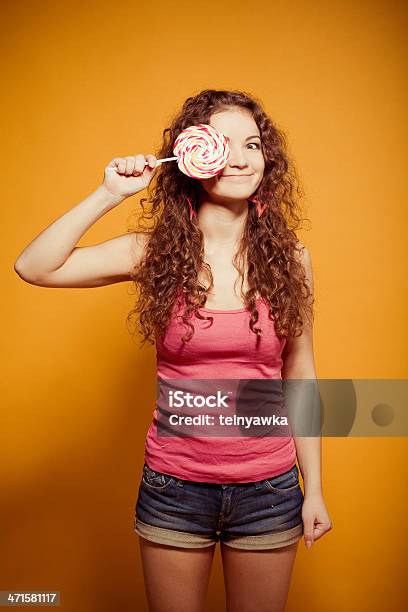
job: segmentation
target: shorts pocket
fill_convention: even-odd
[[[264,486],[270,491],[284,495],[297,489],[300,488],[299,478],[297,465],[295,464],[292,469],[284,473],[268,479],[265,479],[263,482]]]
[[[142,483],[151,489],[161,490],[165,489],[175,480],[173,476],[166,474],[153,470],[145,463],[143,469]]]

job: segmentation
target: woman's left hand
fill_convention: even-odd
[[[305,545],[310,548],[315,541],[321,537],[327,532],[332,529],[332,523],[328,514],[323,497],[321,493],[314,494],[306,495],[305,494],[302,509],[302,515]]]

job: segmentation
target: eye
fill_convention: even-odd
[[[260,148],[259,143],[255,142],[248,143],[250,146],[250,144],[257,145],[255,146],[259,149]]]

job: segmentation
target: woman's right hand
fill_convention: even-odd
[[[134,156],[120,157],[113,158],[108,164],[105,169],[104,174],[103,186],[116,198],[124,198],[133,195],[146,188],[149,184],[152,178],[157,165],[157,158],[151,154],[146,155],[146,158],[142,153]],[[147,160],[148,164],[144,165]]]

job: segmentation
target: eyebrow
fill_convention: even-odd
[[[258,138],[260,139],[262,138],[258,135],[254,135],[252,136],[248,136],[245,140],[245,142],[250,139],[254,138]],[[227,136],[225,136],[226,140],[228,141],[231,139]]]

